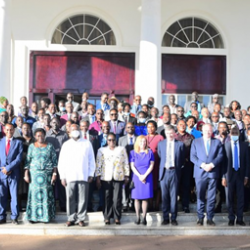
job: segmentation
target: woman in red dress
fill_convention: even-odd
[[[158,143],[163,140],[164,140],[163,136],[159,135],[156,133],[157,127],[157,123],[154,121],[150,120],[147,124],[147,129],[148,135],[146,136],[148,147],[152,150],[155,159],[154,166],[152,173],[153,173],[153,178],[154,200],[151,199],[150,203],[149,204],[149,210],[159,211],[159,207],[161,195],[161,191],[159,185],[158,186],[159,173],[159,169],[160,159],[157,152]]]

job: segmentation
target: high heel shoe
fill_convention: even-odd
[[[147,225],[147,221],[145,216],[142,221],[143,226],[144,225]]]
[[[138,218],[133,222],[137,225],[141,224],[140,223],[140,217],[136,217]]]

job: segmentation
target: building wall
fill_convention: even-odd
[[[12,25],[12,66],[11,101],[15,105],[19,105],[19,99],[22,94],[28,96],[29,90],[29,54],[31,50],[62,51],[101,51],[134,52],[136,55],[136,76],[135,85],[139,80],[138,76],[139,64],[139,54],[141,23],[141,0],[73,0],[69,1],[63,0],[12,0],[12,11],[11,15]],[[248,99],[248,94],[250,91],[250,86],[247,82],[250,77],[249,63],[250,53],[247,44],[250,39],[250,34],[247,24],[250,23],[250,16],[248,12],[250,6],[250,2],[246,0],[187,0],[178,0],[174,1],[166,0],[162,0],[161,21],[162,38],[165,31],[172,23],[179,19],[184,17],[195,16],[209,21],[220,31],[224,41],[225,49],[219,50],[168,48],[162,48],[161,53],[194,54],[202,54],[227,55],[227,93],[226,100],[227,104],[231,99],[238,99],[244,108],[249,104]],[[50,44],[50,39],[56,26],[67,17],[81,13],[93,14],[100,17],[110,25],[114,31],[117,39],[117,46],[72,46],[54,45]]]

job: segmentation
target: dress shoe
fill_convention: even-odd
[[[117,225],[121,225],[121,224],[120,220],[115,220],[115,224]]]
[[[78,224],[80,227],[84,227],[85,225],[84,221],[80,221]]]
[[[141,224],[140,223],[140,216],[138,219],[138,216],[134,223],[137,225]]]
[[[168,225],[169,224],[169,220],[163,220],[161,224],[162,225]]]
[[[179,225],[178,224],[176,220],[171,220],[171,225],[175,226]]]
[[[147,225],[147,221],[145,216],[142,221],[143,226],[144,225]]]
[[[236,225],[245,226],[246,226],[245,222],[243,221],[236,221]]]
[[[6,223],[6,219],[2,219],[1,221],[0,219],[0,224],[5,224]]]
[[[105,220],[105,225],[110,225],[110,220]]]
[[[12,220],[12,224],[17,225],[19,224],[17,219],[13,219],[15,220]]]
[[[229,226],[234,226],[234,220],[229,220],[228,225]]]
[[[203,226],[203,219],[198,219],[197,224],[199,226]]]
[[[207,225],[211,226],[215,226],[215,224],[213,220],[207,220]]]
[[[190,213],[190,212],[189,208],[185,207],[184,209],[183,207],[183,211],[186,213]]]
[[[67,221],[65,225],[67,227],[73,226],[75,224],[74,221]]]
[[[221,207],[216,207],[214,212],[217,213],[221,213],[222,211],[221,212]]]

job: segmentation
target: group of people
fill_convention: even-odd
[[[121,102],[114,96],[110,97],[107,93],[103,93],[99,102],[95,105],[90,102],[88,93],[83,93],[81,104],[75,102],[73,93],[67,93],[66,101],[60,100],[56,106],[49,98],[42,98],[39,103],[33,102],[29,108],[26,96],[20,98],[20,107],[15,110],[5,97],[0,97],[0,191],[0,224],[6,223],[6,210],[10,192],[11,208],[11,219],[13,224],[17,224],[22,202],[26,198],[26,218],[30,223],[49,222],[56,217],[56,200],[58,200],[61,211],[66,211],[68,218],[66,226],[78,225],[84,227],[87,211],[93,211],[93,194],[95,190],[98,194],[99,209],[103,212],[105,225],[109,225],[114,218],[114,224],[121,225],[122,211],[135,210],[136,214],[135,224],[147,225],[147,211],[162,211],[163,217],[162,225],[177,225],[177,201],[180,196],[183,211],[189,214],[189,203],[197,200],[197,225],[203,226],[206,205],[207,225],[214,226],[214,212],[220,212],[224,193],[228,210],[229,226],[239,225],[244,226],[243,212],[248,210],[250,195],[249,187],[250,107],[242,110],[240,103],[235,100],[225,107],[221,106],[218,94],[212,95],[212,102],[206,107],[199,100],[198,92],[193,92],[191,101],[186,103],[184,107],[177,105],[174,94],[169,96],[169,103],[163,106],[161,112],[154,105],[154,97],[149,97],[146,104],[141,104],[141,96],[135,96],[133,104]],[[237,210],[233,208],[237,197]]]

